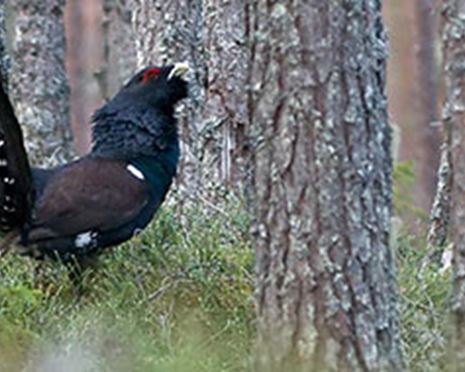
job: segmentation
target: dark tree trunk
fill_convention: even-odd
[[[356,371],[401,370],[403,366],[400,343],[396,274],[395,264],[389,245],[392,194],[391,183],[390,129],[388,124],[385,88],[386,42],[381,16],[381,2],[374,0],[341,1],[302,0],[261,3],[255,0],[248,8],[248,20],[253,60],[252,89],[253,122],[259,131],[255,159],[256,223],[257,253],[258,365],[262,371],[283,371],[293,365],[299,370],[333,370]]]
[[[15,36],[13,46],[11,75],[10,82],[10,92],[19,120],[23,127],[29,157],[33,164],[48,165],[55,165],[70,159],[73,154],[69,115],[69,89],[64,65],[65,51],[65,37],[63,17],[64,0],[53,0],[32,2],[28,0],[16,0],[11,3],[15,18],[14,23]]]
[[[443,23],[442,39],[444,43],[443,48],[444,52],[445,90],[446,95],[444,109],[444,123],[451,131],[450,151],[451,155],[451,240],[453,244],[453,289],[451,310],[453,318],[454,333],[453,338],[453,348],[451,354],[452,370],[461,371],[465,362],[465,197],[465,89],[465,70],[463,64],[465,57],[465,0],[444,0],[442,5]]]

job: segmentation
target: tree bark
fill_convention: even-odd
[[[465,70],[463,64],[465,57],[465,0],[444,0],[442,4],[443,26],[442,32],[446,94],[444,108],[444,115],[445,125],[450,127],[451,135],[450,149],[451,157],[451,226],[450,235],[453,246],[453,288],[451,308],[454,332],[453,337],[453,349],[451,353],[452,370],[462,370],[465,362],[465,197],[465,89]]]
[[[103,18],[102,22],[103,38],[103,63],[96,75],[100,85],[102,97],[106,100],[115,94],[121,87],[136,71],[137,65],[136,52],[136,48],[134,44],[135,34],[132,25],[133,9],[132,11],[133,4],[132,0],[103,0]]]
[[[205,101],[205,92],[206,64],[204,58],[204,46],[202,37],[203,25],[203,0],[174,0],[170,1],[156,0],[135,0],[135,12],[133,18],[133,22],[136,33],[136,42],[138,66],[159,65],[176,62],[188,62],[194,73],[189,77],[190,89],[190,99],[179,118],[180,123],[182,159],[178,172],[179,176],[177,180],[178,189],[185,195],[189,196],[193,199],[197,198],[201,183],[198,159],[200,159],[200,147],[199,134],[202,121],[202,108]]]
[[[63,18],[64,0],[53,0],[32,2],[28,0],[16,0],[10,3],[15,15],[15,39],[13,51],[10,92],[19,120],[22,124],[29,157],[33,165],[55,165],[70,159],[73,153],[69,114],[69,89],[64,65],[65,51],[65,43]]]
[[[319,1],[288,1],[262,3],[250,1],[248,21],[253,63],[251,102],[253,107],[252,119],[259,132],[256,144],[254,185],[256,193],[256,233],[258,349],[257,364],[262,371],[304,370],[309,371],[331,370],[358,371],[402,370],[403,362],[400,347],[399,321],[395,262],[389,244],[392,190],[391,179],[390,132],[385,91],[386,40],[381,18],[381,1],[375,0]]]
[[[183,157],[180,168],[178,182],[179,189],[193,200],[197,201],[200,194],[213,202],[218,192],[225,189],[241,195],[245,184],[250,183],[248,128],[249,116],[247,99],[247,83],[249,68],[249,53],[246,43],[246,0],[197,0],[193,1],[179,0],[164,1],[156,0],[137,0],[133,20],[135,30],[139,68],[151,64],[161,64],[183,61],[188,62],[194,72],[190,77],[190,100],[180,119]]]
[[[431,212],[430,221],[430,225],[427,238],[428,248],[428,256],[425,263],[431,262],[440,265],[445,246],[447,241],[450,223],[451,195],[451,183],[452,179],[451,158],[451,139],[450,128],[446,128],[445,140],[442,147],[440,163],[438,171],[438,181],[437,190]],[[449,127],[451,126],[447,124],[447,117],[443,122]]]
[[[2,81],[1,82],[3,87],[6,92],[8,92],[8,83],[11,66],[11,59],[8,50],[8,42],[6,22],[7,15],[6,12],[6,0],[0,0],[0,72]]]

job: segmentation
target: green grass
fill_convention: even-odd
[[[9,255],[3,259],[0,268],[0,371],[18,371],[27,363],[50,370],[54,364],[69,366],[74,363],[82,367],[82,360],[89,361],[88,371],[236,371],[248,369],[253,338],[253,253],[247,238],[248,218],[236,209],[228,210],[230,217],[220,211],[208,214],[201,209],[192,210],[184,217],[192,223],[186,229],[176,220],[172,211],[168,209],[161,213],[145,233],[102,257],[97,269],[85,276],[85,295],[78,301],[64,269],[57,265],[47,265],[46,272],[35,278],[33,272],[36,264],[25,258]]]
[[[447,346],[446,334],[448,318],[448,302],[451,285],[451,274],[450,270],[443,272],[435,265],[424,266],[423,261],[426,254],[426,243],[423,239],[410,235],[405,235],[398,238],[396,247],[399,269],[399,280],[401,304],[400,308],[403,345],[406,358],[411,370],[420,372],[435,371],[443,369],[443,360]]]
[[[224,211],[200,208],[188,210],[183,219],[190,222],[188,228],[177,220],[172,209],[166,207],[146,232],[126,244],[103,255],[97,268],[85,277],[85,293],[78,301],[64,269],[59,265],[47,265],[40,275],[33,274],[36,264],[31,260],[12,255],[3,258],[0,267],[0,372],[18,371],[28,366],[42,366],[42,371],[63,370],[74,365],[80,367],[79,371],[216,371],[251,371],[254,334],[253,279],[253,253],[248,232],[249,220],[239,206],[235,205]],[[399,267],[403,345],[409,366],[415,371],[438,371],[446,347],[445,332],[450,273],[439,273],[434,266],[419,270],[425,252],[425,244],[421,239],[401,233],[395,241]]]

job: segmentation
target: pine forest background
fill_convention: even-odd
[[[85,295],[77,300],[62,267],[51,264],[38,280],[34,262],[11,254],[0,258],[0,371],[215,371],[410,370],[418,371],[459,370],[464,359],[465,267],[465,125],[463,114],[465,103],[465,0],[282,0],[0,0],[1,71],[22,126],[31,163],[44,166],[58,165],[90,150],[90,115],[142,66],[183,61],[190,65],[190,98],[178,110],[182,147],[182,161],[167,203],[144,234],[102,256],[97,268],[85,277]]]

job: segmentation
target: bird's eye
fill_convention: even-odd
[[[142,81],[143,83],[147,83],[149,81],[153,78],[158,76],[160,74],[161,70],[157,68],[151,68],[144,72],[144,73],[142,77]]]

